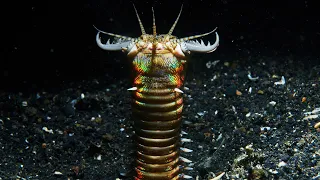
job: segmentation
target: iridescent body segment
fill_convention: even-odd
[[[132,63],[134,79],[133,80],[133,87],[128,89],[132,92],[133,99],[132,104],[132,110],[135,132],[136,152],[135,173],[134,180],[175,180],[190,177],[182,172],[183,169],[188,169],[188,165],[184,162],[190,161],[185,159],[180,156],[181,137],[180,139],[183,104],[183,98],[181,88],[184,81],[184,73],[186,61],[186,54],[193,52],[211,52],[215,50],[219,43],[219,37],[216,32],[216,43],[206,45],[202,42],[190,40],[207,35],[215,31],[199,35],[179,39],[171,35],[181,13],[181,10],[179,15],[168,34],[160,35],[156,35],[155,19],[153,15],[153,35],[146,34],[140,19],[136,11],[142,34],[139,38],[132,38],[101,31],[99,29],[96,38],[98,46],[106,50],[121,50],[127,53],[129,59]],[[103,44],[100,39],[99,33],[103,33],[118,38],[117,43],[109,43]]]
[[[162,50],[153,54],[140,51],[133,60],[133,66],[135,74],[135,78],[133,84],[137,89],[133,94],[133,102],[132,106],[135,129],[137,152],[136,167],[135,169],[137,173],[136,180],[145,179],[161,180],[178,179],[181,172],[179,166],[180,128],[183,103],[182,94],[173,90],[182,86],[183,80],[184,61],[176,57],[169,51]]]

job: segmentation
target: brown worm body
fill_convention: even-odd
[[[133,38],[106,32],[97,29],[98,31],[96,38],[97,43],[100,48],[111,51],[120,50],[126,52],[129,59],[132,64],[134,76],[133,87],[128,89],[132,92],[133,99],[132,108],[135,131],[136,153],[135,180],[176,180],[191,177],[182,173],[185,168],[190,169],[184,162],[191,162],[184,158],[180,157],[180,137],[183,105],[183,92],[179,89],[183,85],[186,60],[187,55],[191,52],[203,52],[208,53],[214,51],[219,44],[219,37],[216,32],[216,43],[205,45],[202,40],[201,42],[191,40],[208,35],[214,32],[216,29],[208,33],[178,39],[177,37],[171,35],[176,25],[181,13],[182,7],[179,14],[168,34],[156,35],[155,19],[153,14],[153,35],[148,35],[145,31],[137,12],[135,8],[142,34],[139,38]],[[108,40],[106,44],[101,43],[100,33],[115,37],[116,41],[112,43]]]
[[[179,153],[180,141],[180,135],[181,117],[183,106],[183,101],[182,94],[173,90],[183,81],[183,65],[180,60],[170,54],[159,54],[153,57],[147,58],[143,61],[140,61],[146,54],[137,55],[133,63],[135,65],[134,70],[140,69],[137,67],[146,66],[145,70],[136,71],[134,86],[138,88],[133,94],[133,99],[132,108],[135,127],[137,157],[136,160],[136,180],[164,180],[179,179],[180,169]],[[171,80],[170,77],[174,77],[178,80]],[[179,67],[174,68],[173,64],[175,64]],[[145,79],[141,82],[139,79]]]

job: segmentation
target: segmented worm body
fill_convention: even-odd
[[[215,43],[206,45],[202,42],[192,41],[192,39],[202,37],[214,32],[216,29],[207,33],[178,39],[176,36],[171,35],[177,23],[181,13],[182,7],[176,20],[168,33],[160,35],[156,34],[155,18],[153,14],[153,35],[147,34],[146,33],[136,10],[134,7],[139,22],[142,33],[140,37],[134,38],[123,36],[98,30],[96,38],[98,46],[105,50],[121,50],[127,53],[128,57],[132,64],[134,76],[133,87],[128,89],[132,92],[132,108],[135,131],[136,153],[135,176],[135,180],[174,180],[191,177],[183,173],[183,169],[191,169],[185,164],[191,161],[180,156],[181,149],[187,152],[192,151],[181,147],[181,141],[183,141],[180,136],[181,130],[181,116],[183,108],[183,99],[181,87],[184,81],[184,73],[186,61],[186,56],[192,52],[211,52],[215,50],[219,43],[219,37],[217,33]],[[113,44],[108,40],[106,44],[103,44],[100,39],[100,33],[118,38]]]

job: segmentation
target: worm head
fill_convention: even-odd
[[[122,50],[127,53],[129,57],[133,57],[140,53],[149,54],[153,53],[158,54],[171,53],[180,58],[184,58],[185,54],[189,54],[192,52],[209,53],[215,51],[219,44],[219,37],[216,31],[217,28],[207,33],[192,36],[183,38],[178,38],[172,35],[172,33],[178,21],[182,11],[182,6],[180,12],[169,32],[166,34],[157,35],[156,30],[155,17],[153,12],[153,34],[151,35],[146,33],[138,14],[136,8],[134,7],[140,26],[142,34],[139,38],[133,38],[116,34],[105,32],[100,30],[96,28],[98,32],[96,36],[96,41],[99,47],[105,50],[114,51]],[[216,38],[215,42],[212,44],[208,42],[207,46],[202,40],[198,41],[193,39],[195,39],[209,35],[215,31]],[[109,39],[104,45],[101,41],[100,37],[100,33],[115,37],[115,40],[111,43]]]

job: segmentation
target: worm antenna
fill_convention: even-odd
[[[134,4],[133,5],[134,9],[139,23],[142,34],[143,35],[147,34],[146,33],[145,30],[141,21],[138,13],[136,8]]]
[[[173,34],[172,33],[174,30],[177,23],[179,19],[183,8],[183,4],[182,3],[180,11],[177,18],[169,31],[167,35],[169,36]]]

